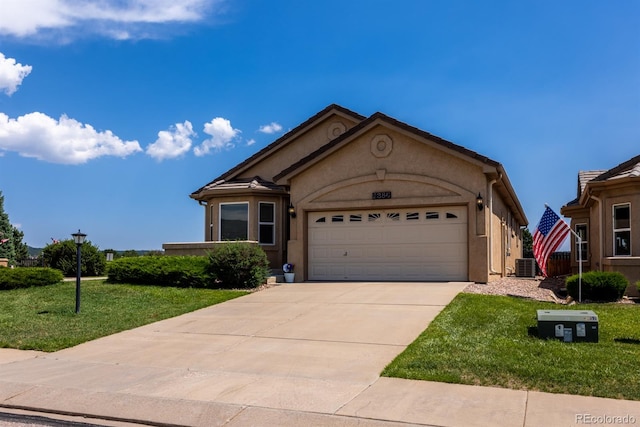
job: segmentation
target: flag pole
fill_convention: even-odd
[[[579,302],[582,303],[582,262],[583,264],[582,255],[582,238],[569,226],[570,232],[576,237],[578,245],[578,250],[579,272]],[[545,207],[550,209],[549,205],[545,202]]]
[[[583,264],[582,255],[582,238],[572,229],[570,229],[571,232],[575,237],[577,239],[579,268],[579,301],[581,304],[582,300],[582,262]]]

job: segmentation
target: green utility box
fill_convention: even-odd
[[[558,339],[567,342],[598,342],[598,330],[599,328],[598,317],[593,311],[569,310],[537,310],[538,332],[540,338],[545,338]]]

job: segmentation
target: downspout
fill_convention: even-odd
[[[603,226],[603,204],[601,199],[589,193],[589,197],[597,201],[599,205],[599,255],[598,270],[603,271],[602,261],[603,257],[603,251],[604,243],[603,239],[604,235]]]
[[[211,235],[212,233],[213,223],[212,225],[210,216],[211,214],[208,208],[208,201],[198,200],[198,202],[200,206],[204,206],[205,214],[204,216],[205,220],[205,232],[204,241],[207,241],[207,237],[208,238],[212,241],[214,240]]]
[[[493,244],[492,240],[493,235],[492,228],[493,217],[492,219],[493,211],[493,185],[500,179],[502,179],[502,173],[498,173],[498,179],[494,179],[489,182],[487,191],[489,200],[489,234],[488,232],[489,240],[489,260],[490,274],[500,274],[500,272],[494,270],[493,263]]]

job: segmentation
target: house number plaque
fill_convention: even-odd
[[[389,191],[383,191],[381,192],[373,192],[372,194],[372,198],[373,200],[390,199],[392,198],[392,193]]]

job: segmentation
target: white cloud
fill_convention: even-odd
[[[32,71],[32,67],[28,65],[23,65],[19,63],[13,58],[7,58],[4,54],[0,52],[0,91],[4,91],[9,96],[16,92],[18,87],[26,76]]]
[[[267,134],[271,134],[279,132],[282,130],[282,126],[276,122],[269,123],[271,124],[260,126],[260,127],[258,131]]]
[[[9,118],[5,113],[0,113],[0,150],[18,152],[21,156],[34,158],[52,163],[71,164],[82,164],[92,159],[104,156],[113,156],[124,157],[142,151],[137,141],[123,141],[110,131],[97,131],[90,125],[81,123],[63,114],[58,121],[40,112],[33,112],[15,119]]]
[[[207,154],[212,150],[218,151],[222,149],[234,148],[233,140],[237,138],[241,131],[237,129],[232,128],[230,121],[220,117],[216,117],[211,122],[204,124],[204,132],[212,137],[207,139],[199,146],[194,148],[194,153],[198,156],[202,156]]]
[[[224,0],[88,0],[81,1],[73,0],[2,0],[2,13],[0,13],[0,34],[10,35],[21,38],[37,35],[54,34],[59,35],[60,31],[75,31],[75,35],[97,33],[114,38],[139,38],[152,37],[149,31],[149,25],[203,21],[214,7],[221,4]]]
[[[247,140],[247,146],[251,146],[255,144],[256,142],[256,140],[254,139],[251,139]]]
[[[146,154],[160,161],[165,159],[169,159],[179,157],[183,155],[190,150],[192,143],[191,137],[196,136],[191,123],[188,120],[183,123],[178,123],[173,126],[167,131],[162,131],[158,132],[158,139],[152,144],[147,147]]]

